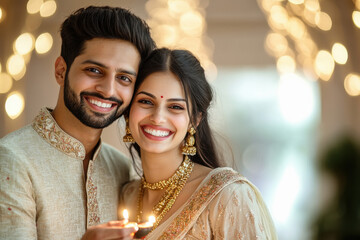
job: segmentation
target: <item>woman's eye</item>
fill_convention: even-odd
[[[139,103],[148,105],[152,105],[152,102],[149,100],[143,99],[138,100]]]
[[[184,110],[184,107],[183,107],[179,105],[174,105],[170,106],[171,109],[178,110]]]

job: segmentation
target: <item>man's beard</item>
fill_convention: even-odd
[[[123,101],[112,97],[110,98],[105,98],[101,95],[97,93],[87,92],[80,92],[80,101],[78,100],[75,92],[70,88],[68,79],[66,76],[64,87],[64,99],[65,105],[75,117],[81,121],[85,125],[94,128],[101,129],[107,127],[117,119],[123,114],[124,109],[119,111],[119,108],[123,105]],[[84,95],[89,96],[94,96],[101,99],[117,102],[117,106],[115,111],[109,115],[104,114],[97,112],[92,112],[92,114],[88,114],[84,101]]]

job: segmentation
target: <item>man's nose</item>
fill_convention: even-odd
[[[95,87],[95,90],[102,94],[104,97],[108,98],[113,96],[115,92],[115,80],[113,76],[107,76],[103,78],[98,82],[97,83]]]

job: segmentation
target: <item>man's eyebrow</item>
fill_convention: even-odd
[[[156,98],[153,94],[143,91],[138,92],[136,95],[143,94],[144,94],[152,98],[156,99]],[[182,98],[171,98],[166,100],[169,102],[176,101],[182,101],[186,102],[186,100]]]
[[[103,68],[108,69],[108,67],[101,63],[93,60],[86,60],[81,63],[83,64],[87,64],[85,63],[92,64],[93,64]],[[121,73],[125,73],[131,75],[133,75],[135,78],[137,75],[137,73],[133,71],[126,70],[124,69],[118,68],[117,67],[116,72]]]

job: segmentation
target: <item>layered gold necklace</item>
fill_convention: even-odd
[[[170,178],[154,183],[147,183],[143,175],[139,190],[137,206],[138,214],[138,222],[141,222],[142,216],[142,204],[143,196],[145,188],[153,190],[166,190],[157,204],[153,207],[152,211],[156,218],[156,221],[153,226],[153,229],[155,229],[161,221],[165,214],[170,210],[179,194],[185,185],[193,169],[194,163],[186,156],[182,163],[176,171]]]

